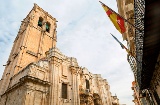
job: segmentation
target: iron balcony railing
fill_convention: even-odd
[[[145,7],[145,0],[134,0],[134,11],[135,21],[135,25],[138,29],[135,29],[135,41],[136,53],[136,57],[137,61],[136,59],[137,65],[137,74],[136,72],[137,77],[135,78],[137,78],[137,82],[138,82],[140,89],[142,85],[142,79],[143,75],[142,70],[143,72],[142,63],[143,49],[143,45],[144,29],[144,23]],[[139,28],[141,30],[138,30]]]
[[[127,59],[130,65],[131,69],[134,74],[135,79],[137,80],[137,64],[136,60],[133,56],[129,55],[128,54]]]

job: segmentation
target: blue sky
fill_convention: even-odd
[[[78,62],[80,66],[85,67],[91,72],[97,74],[101,74],[103,78],[107,79],[110,85],[112,95],[117,95],[120,100],[121,104],[133,105],[132,99],[133,101],[131,86],[132,82],[134,79],[133,74],[127,61],[127,55],[125,50],[121,49],[120,45],[113,39],[110,33],[114,34],[120,41],[126,45],[126,42],[122,40],[121,34],[117,31],[105,13],[98,0],[0,0],[0,20],[1,24],[0,33],[0,59],[1,57],[0,64],[0,77],[2,76],[4,69],[3,65],[7,63],[6,62],[8,58],[15,38],[18,32],[21,22],[27,15],[32,8],[35,2],[42,8],[58,20],[57,25],[57,46],[61,51],[64,54],[68,56],[77,58]],[[110,7],[114,10],[118,12],[116,0],[100,0],[104,3]]]

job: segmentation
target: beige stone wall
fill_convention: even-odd
[[[0,99],[0,105],[47,105],[49,101],[48,99],[49,93],[49,80],[48,76],[49,76],[48,66],[48,62],[44,61],[40,61],[37,63],[33,63],[29,65],[17,74],[13,76],[9,84],[9,86],[8,90],[4,93]]]
[[[3,94],[7,89],[9,84],[10,78],[19,72],[32,62],[36,62],[40,59],[44,57],[45,57],[45,52],[49,50],[51,48],[56,45],[56,27],[57,27],[56,23],[56,19],[54,18],[46,12],[41,8],[35,4],[33,8],[27,16],[22,22],[18,33],[16,38],[15,39],[14,44],[11,51],[10,55],[7,62],[5,70],[2,77],[0,88],[0,94]],[[50,23],[50,31],[48,32],[45,31],[45,27],[47,21],[48,22]],[[38,26],[38,22],[40,16],[41,17],[43,18],[43,25],[42,27]]]
[[[56,46],[56,19],[54,18],[42,9],[35,4],[33,8],[27,16],[23,21],[16,39],[15,40],[9,59],[10,62],[7,64],[2,78],[0,82],[1,83],[0,88],[0,105],[112,105],[113,102],[110,90],[110,87],[106,79],[103,79],[100,74],[93,74],[87,70],[87,68],[80,67],[77,62],[76,58],[66,56],[62,54]],[[66,97],[62,97],[62,84],[65,84],[67,87],[66,93],[67,92]],[[46,21],[51,24],[50,32],[47,32],[44,30]],[[37,26],[38,21],[40,16],[44,19],[42,27]]]
[[[79,66],[76,59],[71,57],[67,57],[62,54],[57,48],[54,48],[48,52],[48,59],[51,59],[48,61],[52,64],[49,64],[51,68],[50,68],[52,71],[50,80],[51,84],[54,84],[51,87],[51,94],[50,92],[51,97],[57,96],[57,94],[59,98],[57,98],[57,97],[52,100],[51,99],[51,103],[55,103],[55,105],[61,105],[62,103],[65,105],[83,105],[87,104],[92,105],[96,104],[93,102],[96,101],[100,104],[98,105],[112,105],[112,100],[109,86],[107,81],[105,80],[107,79],[103,79],[100,74],[93,74],[86,69]],[[65,99],[61,98],[61,88],[62,83],[66,83],[68,87],[68,92],[67,99]],[[89,89],[86,88],[86,80],[90,81],[89,82]]]
[[[29,86],[27,86],[27,92],[26,90],[25,96],[24,105],[48,105],[49,99],[49,93],[48,95],[49,91],[49,88],[41,85],[39,84],[34,83],[30,82],[30,83],[25,84]]]
[[[144,105],[142,104],[141,103],[142,96],[141,98],[140,95],[138,85],[134,80],[132,83],[132,87],[131,87],[133,91],[133,95],[131,96],[133,96],[133,100],[131,101],[133,101],[135,105]]]
[[[21,105],[24,103],[25,97],[24,95],[25,93],[24,89],[25,91],[24,86],[21,86],[17,88],[17,89],[10,92],[6,94],[5,94],[7,98],[6,101],[6,105]],[[3,97],[3,96],[2,95],[2,97]],[[4,103],[4,105],[5,105],[5,104]]]
[[[117,0],[117,5],[119,14],[127,20],[134,25],[134,0]],[[125,22],[126,31],[123,35],[123,39],[127,41],[128,47],[128,48],[133,55],[135,55],[135,45],[134,41],[135,35],[135,28],[129,24],[130,23]]]
[[[112,104],[111,96],[110,87],[106,79],[103,79],[100,74],[93,74],[93,78],[92,82],[93,80],[91,87],[92,85],[92,94],[95,93],[99,94],[102,100],[102,104],[105,105],[107,104],[110,105]]]
[[[8,92],[3,95],[2,96],[0,101],[0,105],[48,105],[48,88],[45,87],[41,85],[36,84],[36,83],[29,82],[22,85],[22,86],[20,85],[13,89],[12,89]]]
[[[112,105],[111,94],[109,90],[109,86],[107,81],[100,76],[102,75],[97,74],[93,74],[89,72],[86,68],[80,68],[75,58],[69,57],[64,56],[57,48],[53,48],[55,49],[50,50],[48,54],[49,54],[48,59],[43,59],[37,62],[38,63],[33,63],[29,65],[13,77],[10,83],[9,90],[11,90],[14,92],[11,92],[4,94],[2,98],[5,98],[5,94],[8,98],[12,96],[12,97],[16,97],[17,94],[20,94],[16,91],[20,89],[18,88],[13,88],[16,86],[21,83],[23,83],[22,80],[27,76],[31,76],[34,80],[25,79],[27,80],[24,79],[24,81],[28,81],[21,85],[25,87],[25,88],[21,89],[23,90],[23,95],[26,99],[22,102],[26,105],[55,105],[81,105],[85,104],[94,105],[95,101],[101,105]],[[63,99],[62,96],[62,83],[68,84],[67,85],[67,99]],[[33,81],[35,81],[34,79],[36,79],[49,82],[50,84],[50,88],[48,87],[43,86],[43,84],[37,83]],[[16,103],[17,105],[21,105],[21,103],[13,98],[14,99],[6,102],[11,103]],[[86,89],[86,79],[89,80],[90,89]],[[85,97],[80,97],[83,95]],[[3,102],[2,100],[1,103]]]

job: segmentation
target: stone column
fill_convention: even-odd
[[[77,77],[77,71],[76,67],[72,66],[70,68],[72,75],[72,84],[73,90],[72,88],[73,92],[73,105],[78,105],[79,101],[78,103],[78,94],[79,96],[78,91],[78,85],[77,80],[78,82]]]
[[[52,49],[48,51],[47,56],[50,62],[50,64],[49,62],[50,67],[49,69],[51,73],[50,74],[50,79],[51,85],[49,95],[49,100],[50,104],[48,105],[59,105],[59,101],[60,101],[59,97],[61,97],[59,93],[60,93],[59,91],[61,87],[61,86],[59,82],[59,75],[60,77],[59,71],[61,68],[62,63],[63,59],[63,56],[61,52],[56,47],[52,48]]]
[[[77,73],[76,80],[76,84],[77,88],[76,86],[77,90],[77,105],[80,105],[80,101],[79,90],[79,82],[80,76],[78,71]]]
[[[50,68],[51,72],[50,75],[50,79],[51,85],[49,95],[50,93],[49,98],[49,105],[58,105],[59,101],[59,96],[60,98],[59,94],[59,91],[58,91],[60,87],[59,86],[59,69],[61,62],[60,64],[61,60],[60,59],[56,57],[52,57],[50,63]]]

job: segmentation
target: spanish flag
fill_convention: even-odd
[[[102,6],[104,9],[106,13],[110,19],[113,23],[116,28],[121,34],[125,32],[126,30],[125,25],[124,21],[125,22],[123,18],[110,8],[101,2],[99,2],[103,5]]]

